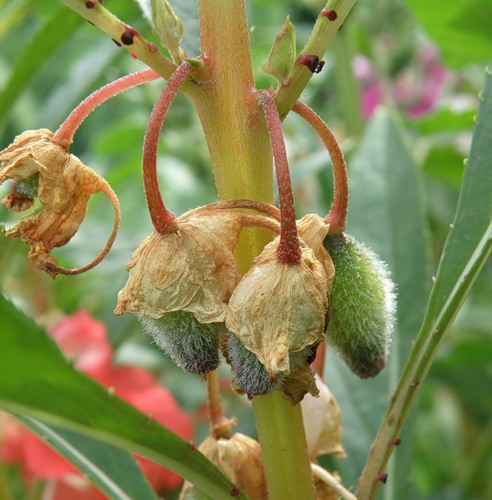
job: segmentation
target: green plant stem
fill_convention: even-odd
[[[306,500],[315,498],[310,462],[305,459],[308,455],[305,434],[298,429],[303,429],[303,420],[300,404],[294,406],[284,398],[281,392],[275,391],[267,396],[258,396],[253,398],[253,408],[255,415],[258,434],[262,450],[265,473],[267,480],[269,500],[301,499]]]
[[[220,199],[244,198],[271,203],[273,195],[272,157],[268,132],[254,85],[246,14],[243,0],[200,0],[201,55],[211,77],[203,83],[204,97],[194,101],[202,123],[211,156],[213,170]],[[294,407],[275,392],[252,401],[265,463],[265,471],[270,498],[301,498],[310,500],[314,494],[300,406]],[[271,238],[271,233],[254,228],[243,231],[236,249],[236,258],[242,271],[246,271],[254,258]],[[285,488],[286,477],[293,478],[291,488]],[[281,460],[277,460],[278,450],[281,454]],[[287,493],[280,497],[278,491]]]
[[[373,499],[380,483],[377,478],[383,473],[394,448],[392,443],[398,436],[410,411],[411,407],[436,355],[444,333],[453,320],[487,257],[491,250],[492,244],[492,223],[477,247],[475,254],[477,258],[464,269],[442,308],[435,317],[428,311],[411,353],[377,435],[371,447],[365,467],[359,480],[358,500]],[[432,293],[428,303],[432,303]],[[433,291],[437,288],[435,283]]]
[[[210,78],[202,84],[203,94],[192,98],[200,118],[208,146],[218,193],[220,199],[233,199],[244,198],[271,203],[273,198],[272,159],[268,134],[261,109],[257,101],[252,70],[248,28],[243,0],[200,0],[200,26],[201,56]],[[271,238],[269,231],[254,229],[244,229],[236,249],[236,257],[243,273],[249,268],[252,258],[257,255]]]
[[[301,54],[308,55],[313,55],[321,59],[341,27],[356,1],[357,0],[329,0],[321,13],[319,14],[310,37],[302,50]],[[289,76],[286,80],[279,88],[276,94],[275,98],[280,116],[284,118],[295,103],[299,98],[303,90],[312,76],[313,72],[304,65],[297,62],[294,66]],[[328,11],[336,11],[336,20],[330,20],[325,14]]]

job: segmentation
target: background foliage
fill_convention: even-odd
[[[352,190],[348,231],[380,253],[392,270],[399,292],[398,322],[388,369],[377,379],[360,382],[329,352],[325,376],[342,409],[348,459],[327,463],[339,469],[347,485],[354,485],[403,365],[420,325],[432,280],[455,210],[483,78],[483,67],[490,59],[492,8],[487,1],[447,2],[360,0],[327,56],[324,70],[312,80],[303,97],[336,131],[349,164]],[[72,151],[109,181],[121,199],[123,223],[110,256],[95,270],[81,276],[52,281],[28,265],[26,247],[19,242],[0,237],[0,276],[2,287],[30,316],[37,317],[60,311],[68,313],[83,307],[106,322],[118,360],[154,369],[184,407],[199,414],[205,399],[201,380],[184,375],[141,334],[138,324],[131,317],[113,318],[116,293],[126,281],[125,265],[132,251],[151,230],[141,185],[140,156],[147,118],[163,83],[152,83],[119,96],[94,113],[78,131]],[[385,495],[395,498],[492,498],[492,370],[492,266],[487,262],[433,365],[392,466]],[[24,129],[44,127],[54,129],[83,97],[100,85],[142,66],[100,33],[57,2],[0,1],[0,150]],[[180,95],[166,120],[159,151],[159,173],[165,202],[176,214],[216,199],[203,132],[189,102]],[[299,214],[309,212],[326,213],[331,200],[332,182],[327,157],[311,131],[292,115],[284,123]],[[296,26],[298,45],[302,47],[322,2],[315,0],[283,2],[279,0],[253,0],[248,3],[255,74],[258,87],[266,88],[274,82],[259,69],[286,14]],[[97,253],[112,225],[112,212],[106,201],[95,198],[81,230],[66,248],[58,253],[63,264],[81,266]],[[437,78],[422,62],[422,51],[434,46],[446,76],[424,113],[411,111]],[[151,39],[153,38],[136,2],[107,2],[107,7]],[[226,392],[227,413],[238,416],[238,430],[254,435],[254,424],[246,400]],[[193,56],[197,52],[196,11],[192,2],[174,2],[183,6],[186,48]],[[373,85],[378,84],[380,109],[369,116],[365,108]],[[0,217],[8,226],[16,222],[2,205]],[[197,442],[206,434],[206,425],[199,427]]]

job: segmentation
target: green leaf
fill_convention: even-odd
[[[77,433],[54,426],[49,426],[29,417],[19,415],[15,415],[24,425],[37,434],[46,442],[80,470],[84,475],[89,480],[110,498],[116,498],[120,500],[157,500],[157,496],[134,459],[128,452],[100,442]]]
[[[89,378],[78,372],[66,361],[54,342],[48,337],[44,331],[12,306],[4,297],[0,297],[0,316],[2,320],[2,331],[0,337],[0,406],[9,411],[29,416],[49,425],[59,426],[146,457],[176,472],[217,499],[230,499],[230,492],[234,485],[208,460],[188,443],[123,401]],[[242,493],[237,498],[246,498]]]
[[[486,0],[456,0],[452,2],[445,0],[434,0],[430,2],[426,0],[408,0],[408,4],[429,34],[439,45],[445,62],[453,68],[459,68],[472,63],[484,63],[490,60],[490,54],[491,39],[490,28],[492,24],[492,4]]]
[[[449,322],[452,320],[471,285],[492,248],[492,144],[490,140],[492,133],[492,65],[486,68],[486,77],[476,126],[473,136],[470,153],[465,170],[463,185],[454,222],[446,243],[430,299],[422,331],[441,320],[444,315],[449,316]]]
[[[349,165],[350,205],[347,232],[376,251],[387,263],[397,286],[398,300],[397,322],[392,338],[392,343],[387,366],[375,379],[361,380],[351,374],[338,358],[329,351],[326,373],[327,382],[335,394],[342,410],[343,428],[351,431],[344,433],[344,443],[348,456],[347,460],[337,461],[337,469],[341,470],[346,485],[354,485],[362,469],[371,443],[375,435],[398,376],[411,348],[411,342],[418,330],[430,286],[429,258],[426,223],[424,218],[421,188],[418,173],[399,125],[392,114],[385,110],[380,110],[369,125],[358,150]],[[390,476],[386,486],[388,490],[398,487],[396,473]],[[405,456],[399,455],[408,464],[411,447],[407,441]],[[409,468],[402,463],[397,466],[402,477]],[[395,498],[404,498],[394,489]],[[403,479],[401,487],[406,486]]]
[[[492,144],[490,140],[492,132],[492,67],[488,66],[486,70],[485,82],[480,104],[477,124],[473,136],[470,154],[464,178],[454,222],[446,242],[421,328],[390,405],[372,447],[372,452],[359,482],[359,499],[372,498],[378,485],[374,480],[375,476],[383,470],[392,453],[393,447],[388,447],[388,443],[397,436],[405,422],[413,402],[432,363],[440,346],[444,333],[453,320],[492,248]]]
[[[78,26],[81,21],[79,17],[60,5],[53,14],[49,17],[41,28],[33,35],[12,71],[9,79],[0,94],[0,117],[4,117],[10,110],[18,96],[22,94],[26,87],[34,77],[40,69],[42,69],[55,51],[63,44],[70,33]]]

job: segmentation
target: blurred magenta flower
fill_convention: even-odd
[[[437,104],[441,96],[447,76],[447,71],[441,63],[437,49],[430,45],[425,45],[418,51],[411,64],[405,67],[395,75],[388,92],[392,97],[397,105],[411,118],[417,118],[431,111]],[[353,68],[354,73],[361,85],[361,106],[364,119],[370,119],[378,105],[382,104],[384,100],[385,84],[370,60],[363,56],[359,55],[354,58]]]
[[[105,326],[84,311],[80,311],[57,322],[49,332],[66,356],[73,361],[77,368],[112,390],[115,394],[128,402],[186,440],[192,439],[193,433],[193,424],[191,418],[183,411],[170,393],[158,384],[153,374],[142,368],[130,366],[117,366],[113,364],[111,347],[107,339]],[[91,486],[73,466],[10,416],[0,413],[0,460],[19,465],[27,482],[36,477],[51,480],[46,497],[53,500],[80,499],[88,500],[105,498],[97,489]],[[145,474],[156,491],[174,489],[181,484],[182,479],[170,471],[146,459],[137,456],[136,458]]]

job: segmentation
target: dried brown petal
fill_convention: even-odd
[[[278,238],[266,246],[251,268],[243,277],[236,288],[229,302],[226,325],[263,364],[272,379],[280,372],[290,372],[289,354],[299,351],[308,346],[319,343],[323,339],[324,319],[327,307],[328,282],[324,269],[310,248],[303,247],[300,263],[294,265],[279,262],[275,254],[279,242]]]
[[[0,153],[0,160],[2,164],[0,171],[0,184],[10,178],[13,182],[12,191],[4,202],[14,210],[24,210],[30,206],[29,202],[25,203],[19,195],[16,183],[27,180],[38,174],[39,178],[38,198],[44,208],[39,212],[23,220],[6,234],[12,237],[19,237],[32,248],[28,257],[38,268],[47,271],[53,278],[59,273],[76,274],[91,268],[103,258],[115,239],[120,220],[119,205],[116,195],[106,181],[65,149],[51,140],[53,133],[45,128],[34,131],[27,131],[15,138],[15,142]],[[85,216],[90,196],[100,192],[106,194],[112,203],[116,214],[113,231],[104,249],[92,263],[79,269],[70,270],[58,269],[56,259],[50,254],[53,248],[65,245],[77,231]]]
[[[345,457],[346,455],[342,445],[342,430],[340,409],[336,400],[330,390],[318,375],[316,375],[316,383],[319,390],[319,397],[314,397],[308,396],[303,399],[301,405],[305,427],[309,456],[314,460],[318,455],[329,454],[341,457]]]
[[[330,292],[335,272],[335,269],[331,257],[323,245],[323,241],[328,233],[330,225],[325,222],[323,218],[315,214],[307,214],[297,221],[297,227],[299,236],[305,244],[313,250],[316,257],[322,264],[329,282],[328,293]]]
[[[166,234],[160,234],[154,231],[133,254],[127,267],[130,273],[128,281],[119,294],[115,314],[131,313],[141,317],[157,319],[170,312],[177,311],[189,311],[202,323],[222,322],[225,320],[227,303],[240,277],[232,251],[236,243],[240,228],[240,214],[233,212],[221,212],[201,216],[197,209],[186,213],[177,219],[177,231]]]
[[[242,491],[244,491],[249,498],[257,500],[268,500],[266,482],[264,474],[261,450],[259,443],[253,439],[241,433],[236,433],[229,439],[220,438],[216,439],[209,435],[199,447],[199,450],[210,460]],[[185,500],[188,498],[193,498],[192,493],[194,486],[190,483],[186,482],[180,495],[180,500]]]

